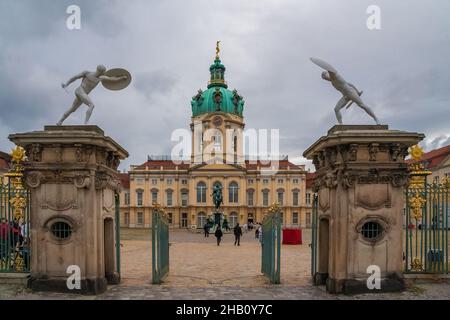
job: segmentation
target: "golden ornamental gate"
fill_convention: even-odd
[[[423,152],[417,145],[411,149],[411,156],[414,161],[410,166],[410,182],[405,195],[406,199],[405,208],[405,244],[404,249],[405,273],[436,273],[447,274],[450,272],[449,259],[449,244],[448,240],[450,229],[449,205],[450,199],[449,195],[450,181],[447,177],[441,181],[433,181],[433,183],[427,183],[427,176],[431,174],[420,161]]]
[[[12,152],[12,168],[2,177],[0,177],[0,272],[30,272],[30,236],[29,238],[30,222],[29,215],[30,195],[29,191],[24,188],[23,181],[23,163],[25,156],[24,148],[16,147]]]

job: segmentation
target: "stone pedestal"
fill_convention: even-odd
[[[314,279],[316,284],[326,284],[327,291],[334,293],[376,292],[401,290],[403,286],[402,276],[403,264],[403,224],[404,190],[408,181],[407,165],[404,160],[409,147],[416,144],[424,138],[423,134],[392,130],[385,126],[336,125],[329,130],[327,136],[322,137],[304,152],[305,157],[313,160],[317,176],[314,187],[318,195],[318,272]],[[381,273],[381,289],[368,290],[367,281],[369,276],[367,268],[372,265],[379,266]]]
[[[29,284],[35,290],[69,291],[76,293],[98,294],[106,290],[107,283],[117,283],[119,279],[116,270],[115,227],[119,221],[115,221],[115,194],[119,192],[120,181],[117,177],[117,170],[120,160],[127,157],[128,153],[97,126],[45,126],[44,131],[12,134],[8,138],[19,146],[24,147],[28,158],[25,170],[25,183],[31,191],[30,217],[31,223],[30,231],[31,243],[31,278]],[[81,289],[68,290],[67,280],[72,274],[67,272],[67,268],[72,265],[78,266],[81,273]]]

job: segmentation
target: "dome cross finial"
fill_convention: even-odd
[[[221,41],[217,41],[216,44],[216,60],[220,60],[219,56],[220,50],[220,49],[219,45]]]

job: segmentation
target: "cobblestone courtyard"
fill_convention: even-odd
[[[0,285],[0,299],[239,299],[265,300],[280,299],[291,299],[295,300],[312,299],[450,299],[450,284],[442,283],[420,283],[401,293],[346,295],[333,295],[326,293],[324,287],[313,287],[310,282],[310,230],[303,230],[303,245],[282,245],[281,285],[270,285],[260,271],[260,244],[254,237],[254,232],[244,234],[240,247],[233,245],[234,240],[232,234],[226,234],[221,245],[217,246],[213,235],[205,239],[202,234],[178,230],[171,230],[170,239],[170,272],[163,285],[151,285],[151,253],[150,230],[132,230],[123,229],[122,234],[122,284],[114,286],[110,286],[106,292],[98,296],[84,296],[73,294],[66,294],[39,292],[32,292],[19,286],[11,285]]]

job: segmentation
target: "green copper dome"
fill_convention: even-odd
[[[217,56],[210,68],[211,78],[208,84],[206,92],[199,89],[197,94],[193,97],[191,102],[192,110],[192,116],[197,116],[206,113],[220,112],[231,113],[242,117],[243,113],[244,99],[238,94],[237,90],[228,90],[228,86],[224,79],[225,67]]]

